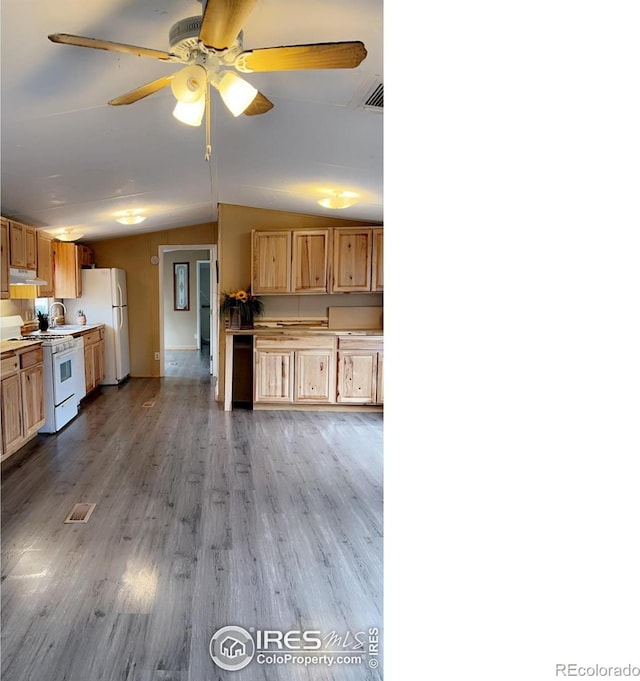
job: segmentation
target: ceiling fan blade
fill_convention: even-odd
[[[242,29],[245,22],[256,4],[257,0],[207,0],[203,15],[199,38],[202,43],[207,47],[220,50],[231,47]]]
[[[125,53],[165,60],[179,59],[176,55],[166,52],[147,48],[91,38],[66,34],[52,34],[47,37],[53,42],[84,47]]]
[[[108,104],[114,106],[131,104],[160,90],[170,85],[173,78],[173,74],[171,74],[145,84],[120,96],[109,101]]]
[[[308,70],[319,69],[356,68],[368,54],[362,41],[353,42],[321,43],[315,44],[256,49],[243,52],[237,57],[235,66],[243,72],[278,71],[304,69]]]
[[[261,114],[265,113],[273,108],[274,104],[260,92],[258,93],[252,102],[243,113],[248,116]]]

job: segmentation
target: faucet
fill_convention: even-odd
[[[62,302],[56,301],[50,306],[49,310],[49,314],[50,324],[51,328],[54,328],[56,326],[56,322],[55,317],[52,317],[51,312],[53,308],[57,305],[61,306],[63,310],[63,318],[65,314],[66,316],[66,308],[65,306]]]

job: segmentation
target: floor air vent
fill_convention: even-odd
[[[74,505],[64,522],[65,524],[82,523],[87,523],[96,505],[95,503],[79,503]]]

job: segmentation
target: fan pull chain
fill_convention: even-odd
[[[210,132],[210,92],[208,84],[205,91],[205,119],[206,143],[205,160],[208,162],[210,159],[212,151],[211,145]]]

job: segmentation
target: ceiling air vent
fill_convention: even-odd
[[[369,108],[383,109],[383,98],[384,94],[383,89],[383,84],[379,83],[367,98],[363,105]]]
[[[355,108],[361,108],[372,111],[383,112],[384,87],[382,81],[377,75],[375,80],[360,89],[359,93],[353,100],[352,105]]]

